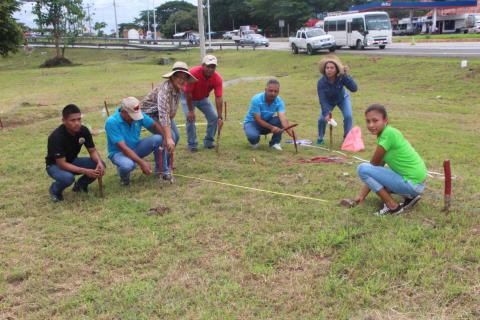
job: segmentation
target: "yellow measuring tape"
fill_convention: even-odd
[[[267,190],[255,188],[228,183],[217,181],[201,178],[183,175],[175,173],[174,174],[175,177],[179,177],[196,180],[213,183],[232,187],[240,188],[253,191],[268,193],[282,196],[286,196],[296,198],[307,200],[311,200],[325,203],[330,202],[327,200],[310,197],[298,195],[284,193]]]

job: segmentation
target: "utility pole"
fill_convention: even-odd
[[[149,15],[149,11],[150,11],[148,7],[147,8],[147,31],[150,32],[150,24]]]
[[[114,11],[115,23],[116,38],[118,39],[119,37],[119,33],[117,21],[117,17],[116,4],[115,0],[113,0]]]
[[[200,42],[200,55],[201,61],[202,63],[204,56],[205,58],[205,34],[204,29],[205,31],[204,24],[203,7],[202,0],[197,0],[197,5],[198,23]]]
[[[155,27],[157,27],[156,20],[155,0],[152,0],[153,4],[153,20],[154,36],[154,40],[157,40],[157,36],[156,32],[157,28]]]
[[[87,10],[88,23],[89,29],[88,28],[89,32],[88,31],[90,37],[92,33],[91,24],[91,18],[89,8],[90,10],[91,4],[88,3],[86,6]]]
[[[208,30],[209,46],[209,50],[212,50],[211,41],[211,32],[210,15],[210,0],[207,0],[207,9],[208,25]]]

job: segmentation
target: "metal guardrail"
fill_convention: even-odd
[[[120,38],[121,39],[113,38],[78,37],[74,43],[65,45],[68,47],[83,46],[98,48],[116,47],[158,51],[175,50],[179,50],[191,48],[198,48],[199,44],[193,44],[188,41],[181,39],[168,39],[154,40],[140,39],[136,40]],[[236,47],[237,51],[241,47],[251,47],[254,51],[257,46],[250,44],[241,44],[231,41],[215,41],[211,43],[211,47],[216,47],[223,51],[223,47]],[[47,47],[54,45],[53,39],[48,37],[30,37],[26,39],[28,44],[43,46]],[[207,49],[210,44],[206,44]],[[64,46],[62,42],[60,46]]]

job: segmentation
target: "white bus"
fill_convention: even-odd
[[[337,47],[348,46],[352,49],[363,49],[367,47],[378,47],[383,50],[386,45],[392,43],[392,29],[389,16],[386,12],[360,12],[354,13],[343,14],[325,17],[324,22],[324,30],[329,34],[333,35],[335,39]]]

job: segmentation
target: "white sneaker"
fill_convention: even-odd
[[[257,144],[251,144],[252,149],[258,149],[260,145],[260,143],[255,143]]]
[[[278,143],[273,145],[270,147],[278,151],[282,151],[283,150],[280,144]]]

